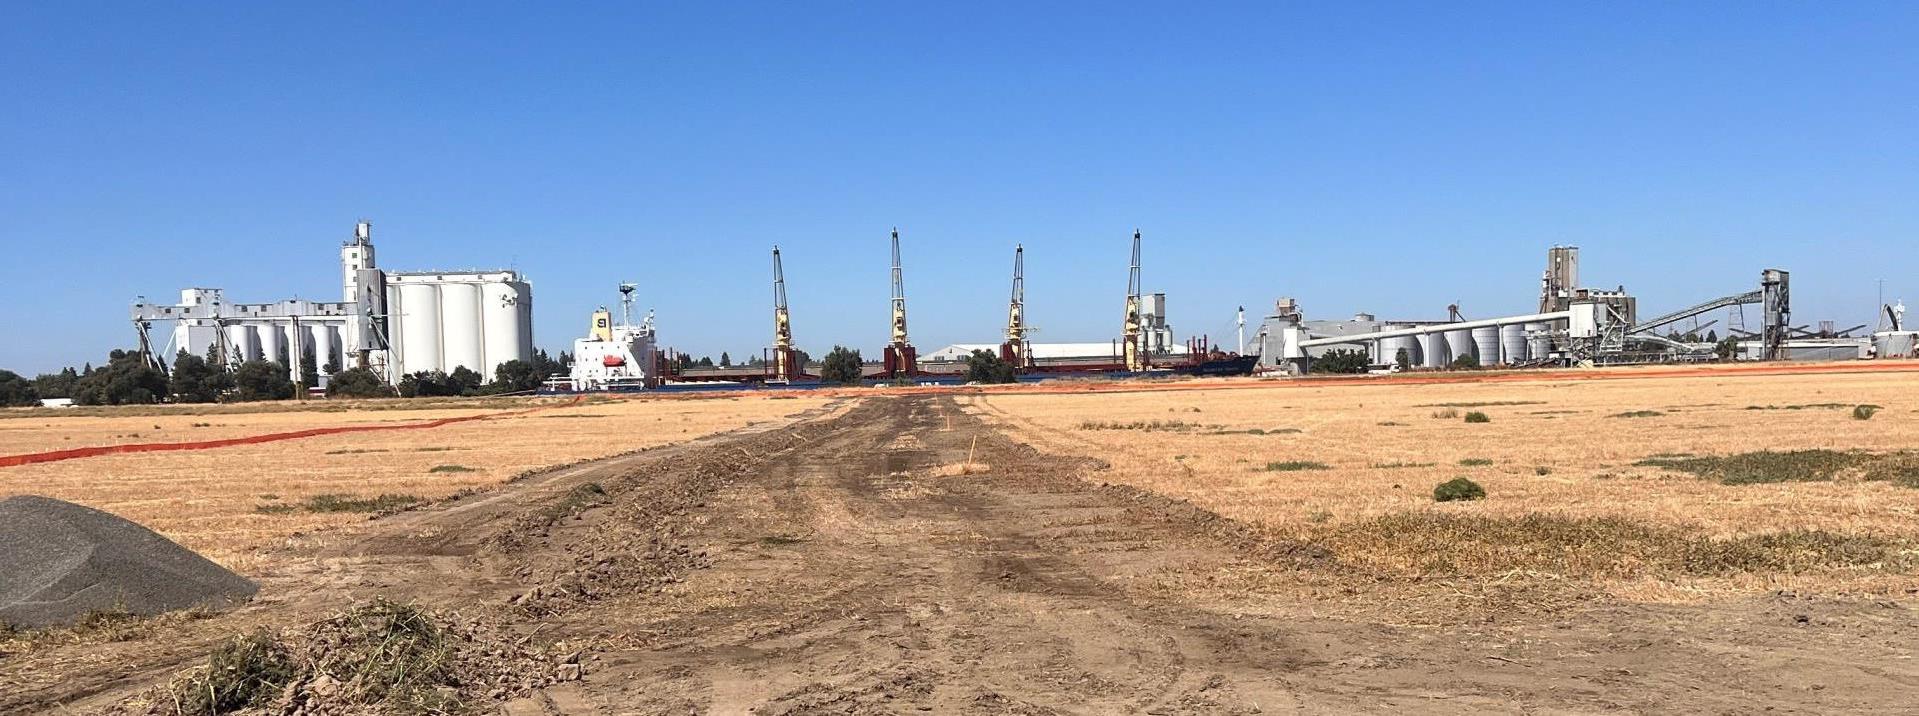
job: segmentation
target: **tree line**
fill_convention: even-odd
[[[320,367],[309,349],[297,382],[283,363],[273,360],[248,360],[229,370],[216,345],[203,357],[182,350],[174,357],[170,373],[144,358],[138,351],[112,350],[105,364],[96,367],[91,363],[29,378],[0,368],[0,406],[34,406],[44,399],[69,399],[80,405],[240,402],[292,399],[302,390],[319,387],[321,371],[331,374],[326,386],[327,397],[418,397],[510,394],[535,390],[549,377],[565,374],[572,358],[564,351],[556,361],[543,350],[536,350],[531,360],[511,360],[497,366],[490,381],[473,370],[458,366],[452,373],[418,372],[403,376],[397,386],[389,386],[377,372],[363,368]]]

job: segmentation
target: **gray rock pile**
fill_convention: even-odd
[[[16,496],[0,500],[0,623],[31,628],[64,625],[91,611],[124,611],[144,616],[199,606],[218,608],[244,601],[258,590],[252,582],[139,525],[105,512],[55,499],[36,496]]]

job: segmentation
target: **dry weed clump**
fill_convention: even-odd
[[[261,630],[234,638],[214,649],[205,664],[182,673],[168,685],[142,698],[146,713],[186,716],[255,709],[269,713],[336,714],[369,713],[455,713],[473,710],[479,702],[498,700],[582,675],[577,653],[557,657],[529,647],[483,622],[406,603],[376,599],[285,635]]]

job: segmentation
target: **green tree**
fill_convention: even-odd
[[[314,346],[310,344],[306,344],[302,347],[300,385],[304,388],[313,388],[319,385],[320,366],[317,361]]]
[[[1477,369],[1481,366],[1478,360],[1474,355],[1468,354],[1458,355],[1452,362],[1450,366],[1454,369],[1465,370]]]
[[[536,350],[531,361],[535,372],[542,381],[547,378],[568,373],[566,362],[570,362],[570,356],[562,352],[560,361],[555,361],[544,350]]]
[[[732,367],[732,361],[729,353],[723,351],[718,362],[720,367]]]
[[[863,363],[859,351],[836,345],[822,362],[821,377],[824,382],[852,385],[860,383],[863,378]]]
[[[1410,352],[1404,347],[1397,349],[1394,360],[1396,366],[1401,370],[1410,370],[1411,366]]]
[[[186,403],[209,403],[218,401],[227,388],[232,387],[231,376],[209,363],[202,357],[193,355],[182,349],[176,357],[169,385],[169,391],[175,401]]]
[[[0,369],[0,406],[8,406],[13,407],[38,405],[39,395],[32,381],[11,371]]]
[[[546,376],[542,375],[534,362],[518,360],[505,361],[496,367],[494,379],[486,388],[489,393],[507,393],[532,391],[538,389]]]
[[[33,385],[39,398],[73,398],[74,387],[79,379],[79,372],[69,366],[56,373],[42,374],[33,379]]]
[[[88,371],[75,382],[73,399],[79,404],[88,405],[144,404],[157,402],[169,392],[167,376],[146,362],[137,351],[116,350],[110,352],[108,364],[96,369],[89,364]]]
[[[448,376],[449,381],[456,389],[455,395],[469,395],[478,391],[485,379],[477,372],[464,366],[457,366]]]
[[[1715,353],[1718,359],[1722,361],[1730,361],[1736,359],[1739,349],[1739,338],[1736,336],[1729,336],[1715,344]]]
[[[1370,359],[1365,351],[1353,349],[1333,349],[1311,360],[1309,371],[1313,373],[1332,374],[1359,374],[1367,372],[1370,367]]]
[[[296,386],[290,378],[288,369],[278,362],[263,360],[253,360],[243,364],[236,369],[233,377],[236,389],[235,398],[241,401],[282,400],[293,398],[296,393]]]
[[[985,350],[975,350],[965,359],[967,364],[966,381],[971,382],[1000,384],[1016,382],[1017,372],[1013,365],[1003,360],[995,353]]]
[[[357,398],[391,397],[395,391],[385,383],[378,374],[367,368],[352,368],[335,373],[330,377],[327,388],[328,397]]]

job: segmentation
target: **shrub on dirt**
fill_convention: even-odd
[[[1872,456],[1858,452],[1845,452],[1821,449],[1783,451],[1761,451],[1720,456],[1676,457],[1653,457],[1641,460],[1633,464],[1690,473],[1729,485],[1761,484],[1800,481],[1829,481],[1839,472],[1870,460]]]
[[[365,398],[392,397],[396,392],[376,373],[367,368],[352,368],[335,373],[330,377],[326,391],[328,398]]]
[[[1491,421],[1488,415],[1482,412],[1475,411],[1466,413],[1464,417],[1464,422],[1469,423],[1489,423]]]
[[[966,377],[967,382],[995,384],[1014,383],[1017,378],[1017,371],[1014,365],[1003,360],[998,354],[985,350],[974,350],[965,360],[967,366]]]
[[[1486,492],[1480,485],[1473,481],[1464,477],[1458,477],[1435,486],[1433,493],[1433,499],[1439,502],[1480,500],[1486,498]]]
[[[1853,418],[1859,420],[1868,420],[1872,418],[1880,408],[1874,405],[1859,405],[1854,407],[1852,414]]]

